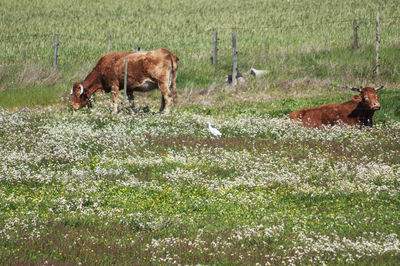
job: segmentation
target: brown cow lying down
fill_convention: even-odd
[[[179,59],[171,52],[162,48],[152,51],[113,52],[102,57],[94,68],[83,81],[74,83],[71,91],[72,99],[71,107],[76,110],[87,104],[91,96],[98,91],[102,91],[106,93],[112,92],[113,108],[113,113],[118,112],[118,100],[119,90],[124,89],[124,80],[125,58],[128,57],[127,93],[128,99],[131,104],[133,110],[135,111],[133,91],[137,91],[146,92],[157,88],[160,89],[162,96],[160,112],[165,108],[165,112],[169,114],[172,97],[175,102],[177,98],[176,85],[176,77],[179,63]]]
[[[376,88],[367,87],[360,89],[361,88],[348,87],[361,93],[358,95],[354,95],[351,100],[343,103],[334,103],[308,108],[303,108],[293,112],[288,115],[289,118],[300,122],[304,125],[310,127],[315,127],[319,128],[323,125],[332,125],[340,123],[343,123],[351,125],[368,126],[373,126],[372,118],[375,111],[380,109],[380,105],[376,91],[384,87],[383,86]]]

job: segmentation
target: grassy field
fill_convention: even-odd
[[[361,85],[384,83],[389,87],[397,87],[400,70],[397,60],[400,56],[399,25],[400,8],[396,0],[370,1],[366,5],[364,0],[348,1],[305,1],[257,0],[241,4],[234,0],[222,1],[169,1],[168,6],[162,1],[132,1],[120,0],[86,1],[76,4],[72,1],[26,1],[12,1],[0,0],[0,12],[5,15],[0,17],[0,91],[9,96],[0,98],[0,106],[7,108],[29,106],[43,104],[42,94],[44,86],[47,94],[52,94],[45,100],[49,103],[61,103],[60,98],[67,96],[73,82],[83,79],[107,50],[109,36],[112,31],[111,51],[133,50],[137,44],[144,50],[164,47],[177,54],[181,60],[178,82],[178,87],[185,91],[202,89],[214,82],[222,82],[232,69],[232,32],[238,33],[238,64],[240,73],[248,74],[250,67],[269,70],[269,76],[253,86],[260,90],[295,86],[302,90],[309,88],[326,88],[338,85]],[[380,56],[381,77],[373,76],[375,65],[375,14],[380,11],[380,31],[381,35]],[[215,69],[211,64],[213,50],[213,29],[218,29],[218,64]],[[52,70],[55,33],[59,34],[59,56],[57,73]],[[354,18],[358,20],[359,49],[351,50]],[[25,95],[26,89],[31,94],[30,101]]]
[[[240,2],[231,0],[219,1],[141,1],[111,0],[95,1],[0,1],[0,107],[0,265],[122,264],[127,265],[160,264],[246,265],[257,264],[282,265],[397,265],[400,257],[400,93],[398,89],[400,48],[400,7],[396,1],[285,1],[277,0]],[[124,101],[119,113],[112,116],[110,95],[97,95],[94,108],[72,112],[68,107],[71,82],[82,80],[106,51],[110,30],[112,30],[112,50],[132,50],[138,44],[145,50],[164,47],[177,54],[181,62],[177,80],[179,103],[172,108],[170,117],[154,113],[160,106],[160,91],[139,95],[135,98],[140,114],[130,114]],[[386,85],[379,93],[381,108],[374,116],[374,128],[330,127],[321,130],[299,127],[284,118],[286,114],[302,107],[349,100],[354,93],[341,86]],[[238,33],[239,68],[248,82],[236,90],[220,84],[231,71],[231,39],[233,31]],[[380,76],[375,77],[375,15],[379,10],[381,21]],[[219,41],[218,66],[211,66],[213,29],[218,29]],[[351,50],[353,18],[359,21],[360,48]],[[60,36],[58,71],[52,68],[54,33]],[[208,120],[223,133],[221,138],[212,137],[205,126]],[[269,70],[267,75],[257,78],[248,75],[250,67]]]
[[[400,258],[400,197],[400,123],[384,110],[377,111],[383,114],[374,128],[361,130],[348,127],[336,127],[320,130],[299,127],[282,118],[282,114],[295,105],[317,104],[322,98],[302,98],[292,102],[277,100],[267,102],[251,100],[251,93],[236,94],[221,93],[210,96],[194,96],[174,108],[172,116],[144,113],[132,116],[124,109],[117,115],[111,115],[110,98],[98,97],[95,108],[75,113],[52,107],[17,112],[1,111],[0,148],[0,264],[155,264],[284,264],[351,264],[364,265],[377,264],[396,265]],[[205,122],[209,121],[223,133],[221,138],[211,137]],[[153,111],[158,107],[158,99],[142,98],[139,108],[149,105]],[[400,96],[394,92],[386,91],[387,98]]]

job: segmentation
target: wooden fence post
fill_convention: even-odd
[[[353,38],[353,42],[352,47],[353,49],[357,49],[358,47],[358,28],[357,21],[358,20],[354,19],[353,24],[354,33]]]
[[[127,76],[128,72],[127,74],[128,70],[128,57],[125,57],[125,63],[124,78],[124,99],[127,100]]]
[[[112,30],[110,30],[109,38],[108,42],[107,53],[109,53],[111,48],[112,34]]]
[[[375,64],[376,76],[379,76],[379,46],[380,42],[379,37],[379,12],[377,12],[376,15],[376,51]]]
[[[57,66],[58,54],[58,47],[59,45],[58,34],[55,34],[54,49],[53,67],[56,71],[57,70]]]
[[[234,33],[232,35],[232,43],[233,55],[232,53],[233,60],[232,77],[232,84],[236,89],[237,83],[237,72],[238,68],[237,63],[237,35],[238,34]]]
[[[214,35],[213,42],[214,46],[213,53],[213,60],[212,62],[214,66],[215,68],[217,64],[217,50],[218,52],[217,46],[218,38],[218,34],[217,30],[214,30]]]

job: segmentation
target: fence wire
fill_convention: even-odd
[[[324,45],[338,47],[351,46],[353,34],[353,19],[331,20],[321,19],[317,21],[297,23],[290,25],[278,25],[274,24],[257,26],[256,28],[250,27],[242,27],[234,25],[217,25],[181,36],[157,36],[149,41],[131,33],[131,39],[130,43],[120,41],[122,32],[116,33],[112,30],[111,50],[134,50],[136,46],[140,46],[142,50],[151,50],[162,46],[173,51],[175,47],[180,46],[179,54],[184,58],[189,58],[193,60],[201,60],[212,55],[213,51],[212,42],[214,29],[218,30],[218,53],[220,58],[229,57],[231,53],[231,36],[233,32],[238,32],[238,47],[239,53],[246,54],[258,49],[270,49],[279,47],[288,51],[298,49],[313,45],[310,37],[314,36],[314,42],[317,35]],[[27,34],[19,33],[17,34],[0,34],[0,64],[3,68],[8,66],[13,67],[22,66],[29,62],[39,62],[50,65],[53,61],[54,34],[48,33]],[[94,38],[86,38],[81,34],[64,34],[59,34],[59,47],[58,62],[66,67],[80,62],[95,61],[106,53],[110,34],[98,35]],[[400,31],[399,22],[400,16],[380,17],[381,38],[386,45],[398,42],[393,38],[399,34],[390,34],[391,38],[386,39],[389,33]],[[374,43],[375,25],[375,18],[357,18],[359,42],[364,45]],[[342,32],[347,32],[346,36],[341,36],[341,42],[336,39],[332,32],[323,30],[334,26]],[[286,33],[291,31],[304,32],[303,36],[292,38]],[[28,43],[31,47],[26,48]]]

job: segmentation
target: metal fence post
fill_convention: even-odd
[[[353,24],[353,28],[354,32],[353,41],[352,47],[353,49],[357,49],[358,47],[358,28],[357,21],[358,20],[354,19]]]
[[[232,77],[232,84],[236,89],[237,83],[237,72],[238,68],[237,63],[237,34],[235,33],[233,33],[232,38],[233,60]]]
[[[379,34],[379,12],[377,12],[376,15],[376,56],[375,60],[376,76],[379,76],[379,47],[380,43]]]
[[[217,50],[218,52],[217,46],[218,38],[218,34],[217,30],[214,30],[214,35],[213,42],[214,46],[213,53],[213,60],[212,62],[214,66],[215,68],[217,64]]]
[[[58,53],[58,49],[59,43],[58,34],[55,34],[54,49],[53,67],[56,71],[57,69]]]

